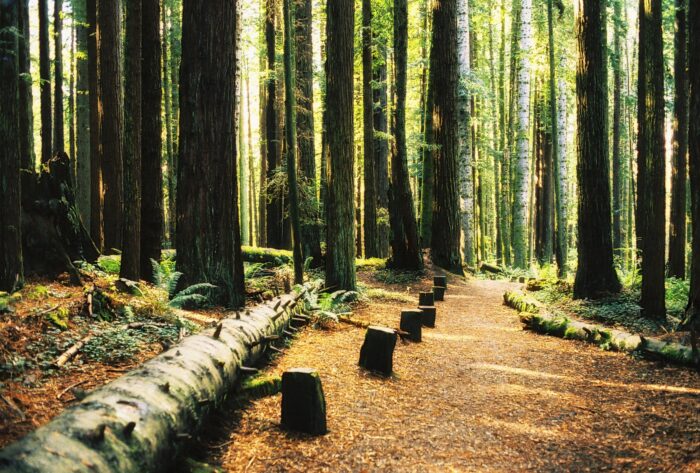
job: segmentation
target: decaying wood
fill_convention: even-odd
[[[213,328],[186,338],[174,347],[114,381],[89,393],[85,399],[66,410],[49,423],[17,442],[0,451],[0,472],[119,472],[168,471],[183,442],[192,437],[231,391],[242,374],[251,371],[242,367],[254,365],[265,353],[264,344],[248,348],[255,340],[279,334],[290,323],[291,315],[284,315],[274,320],[275,311],[267,304],[252,309],[250,315],[239,320],[228,318],[223,320],[219,339],[213,338]],[[301,295],[282,295],[283,300],[296,299]]]
[[[312,435],[322,435],[327,432],[326,419],[326,406],[324,394],[320,377],[315,370],[307,368],[294,368],[284,372],[282,376],[282,391],[281,422],[282,426],[290,430],[306,433]]]
[[[486,263],[482,263],[480,267],[480,268],[482,272],[486,272],[494,274],[500,274],[503,272],[503,268],[500,267],[492,264]],[[440,284],[435,284],[436,286]]]
[[[376,372],[388,377],[392,374],[393,368],[393,355],[397,339],[397,332],[389,328],[374,326],[370,326],[367,331],[365,337],[360,353],[359,365],[368,370]]]

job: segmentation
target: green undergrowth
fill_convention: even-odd
[[[261,375],[245,378],[241,384],[240,395],[245,399],[257,399],[274,395],[280,392],[282,383],[281,378],[282,377],[269,375]]]

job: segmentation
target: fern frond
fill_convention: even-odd
[[[159,263],[155,259],[150,259],[151,264],[152,268],[152,283],[158,287],[162,288],[163,280],[163,271]]]
[[[173,298],[195,294],[199,294],[207,296],[206,292],[207,293],[213,290],[218,289],[218,287],[212,284],[208,283],[200,283],[188,287],[181,291],[177,293],[177,295]]]
[[[181,272],[175,271],[169,277],[165,283],[165,289],[167,290],[169,298],[174,298],[176,293],[178,283],[180,279],[183,275]]]
[[[187,295],[179,295],[174,298],[167,304],[171,307],[179,309],[191,309],[200,308],[209,304],[209,300],[207,297],[200,294],[191,294]]]

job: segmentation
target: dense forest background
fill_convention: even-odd
[[[625,288],[639,288],[641,309],[651,318],[664,319],[667,276],[687,292],[692,260],[691,190],[699,191],[692,152],[698,152],[697,128],[687,131],[697,117],[698,91],[688,70],[698,43],[697,7],[688,0],[595,1],[527,0],[377,0],[349,1],[283,0],[198,2],[185,0],[24,0],[2,4],[2,48],[18,61],[3,66],[3,147],[14,152],[3,156],[3,199],[4,267],[0,289],[10,290],[22,283],[22,263],[10,222],[20,199],[15,155],[27,172],[36,173],[55,156],[67,155],[77,211],[98,250],[122,254],[122,277],[150,279],[150,258],[158,260],[162,248],[178,248],[178,265],[188,282],[211,281],[221,288],[229,305],[243,303],[243,245],[294,250],[297,282],[309,268],[325,266],[327,286],[354,288],[354,257],[387,258],[398,269],[417,270],[423,266],[422,249],[429,249],[433,263],[455,272],[494,268],[514,275],[555,270],[561,278],[574,278],[576,297],[593,298]]]

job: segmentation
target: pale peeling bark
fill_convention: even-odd
[[[533,46],[532,21],[532,0],[522,0],[521,4],[519,36],[518,40],[519,58],[517,73],[517,89],[516,93],[517,105],[517,141],[513,188],[514,203],[513,214],[513,239],[514,259],[515,267],[527,269],[527,241],[529,189],[530,177],[529,152],[530,106],[531,66],[529,56]]]
[[[185,443],[196,435],[206,419],[231,393],[241,374],[241,366],[251,366],[262,357],[266,349],[265,337],[280,335],[290,322],[300,295],[292,294],[283,296],[240,315],[240,319],[226,318],[221,321],[221,326],[187,338],[171,349],[124,376],[94,391],[79,403],[67,409],[51,422],[0,452],[0,472],[5,473],[120,472],[169,471]]]
[[[565,275],[567,270],[568,250],[568,208],[569,204],[568,193],[569,184],[567,170],[567,112],[566,81],[560,77],[558,81],[557,112],[557,132],[556,141],[558,161],[556,169],[559,189],[559,197],[556,208],[557,216],[557,242],[563,263],[563,267],[560,270],[560,274]],[[559,70],[565,70],[563,67]]]
[[[457,41],[459,77],[458,100],[458,107],[459,127],[458,131],[459,145],[458,171],[459,176],[460,212],[460,222],[462,237],[462,249],[465,262],[468,266],[473,267],[475,263],[474,245],[472,228],[473,224],[474,194],[472,175],[471,150],[471,140],[470,133],[471,127],[469,82],[470,68],[470,41],[469,0],[459,0],[457,5],[458,23],[458,37]]]

